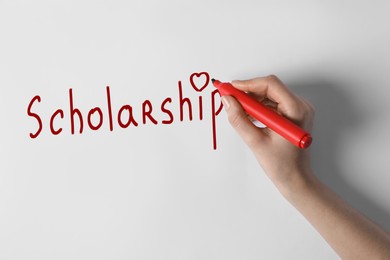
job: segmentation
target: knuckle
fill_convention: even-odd
[[[315,111],[314,107],[309,101],[302,97],[300,97],[301,102],[299,112],[300,110],[300,115],[298,119],[299,124],[305,129],[311,129],[312,127],[314,116]]]
[[[315,114],[316,110],[315,106],[311,103],[309,101],[309,107],[312,114]]]
[[[275,75],[273,74],[271,74],[266,77],[269,82],[279,82],[279,78]]]
[[[315,113],[315,108],[313,104],[309,101],[307,99],[303,99],[303,100],[306,105],[306,109],[307,111],[305,112],[309,115],[314,115]]]
[[[299,97],[302,103],[300,107],[301,113],[302,115],[303,113],[304,117],[308,117],[313,116],[315,112],[315,108],[311,102],[304,98],[303,97]]]

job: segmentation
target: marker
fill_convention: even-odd
[[[230,95],[236,98],[247,113],[295,145],[300,148],[308,148],[312,142],[312,138],[310,134],[287,119],[264,105],[248,95],[244,92],[236,88],[230,83],[222,83],[218,80],[212,79],[212,83],[218,90],[221,96],[226,95]]]

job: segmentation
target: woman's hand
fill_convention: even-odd
[[[260,128],[256,127],[236,99],[231,96],[223,96],[222,101],[228,116],[229,121],[245,142],[253,152],[258,161],[268,176],[282,193],[286,191],[302,184],[312,177],[310,164],[309,151],[298,148],[275,132],[268,128]],[[291,92],[276,76],[271,75],[266,77],[261,77],[248,80],[237,80],[232,82],[233,86],[241,90],[246,92],[256,99],[306,130],[306,131],[311,132],[314,114],[314,107],[307,101]]]

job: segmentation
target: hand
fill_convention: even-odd
[[[223,96],[222,101],[227,112],[229,121],[253,152],[265,172],[288,201],[308,220],[343,259],[390,259],[390,239],[385,231],[352,208],[322,183],[313,176],[310,162],[309,151],[298,148],[268,128],[256,128],[235,98],[230,96]],[[314,115],[314,108],[309,102],[295,95],[275,76],[269,76],[249,80],[232,82],[235,87],[247,92],[258,100],[292,121],[310,133]]]
[[[309,154],[309,150],[299,149],[275,132],[268,128],[258,128],[252,122],[237,100],[231,96],[223,96],[222,101],[228,116],[229,121],[254,154],[256,158],[268,176],[282,193],[287,189],[295,188],[292,186],[304,183],[312,178]],[[276,76],[272,75],[271,76],[255,78],[250,80],[236,81],[232,82],[233,86],[241,90],[246,92],[256,99],[309,132],[311,132],[314,115],[314,107],[306,100],[293,94]]]

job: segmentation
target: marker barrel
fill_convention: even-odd
[[[214,80],[213,84],[219,91],[222,96],[226,95],[230,95],[234,97],[238,100],[245,111],[250,115],[295,145],[300,148],[308,148],[312,142],[312,138],[310,134],[290,121],[286,118],[277,113],[256,100],[244,92],[236,88],[230,83],[222,83],[218,80]]]

